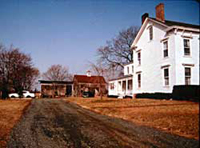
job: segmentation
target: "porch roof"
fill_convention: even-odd
[[[109,82],[112,81],[123,79],[132,77],[134,75],[131,74],[129,75],[127,75],[113,79],[109,80]]]

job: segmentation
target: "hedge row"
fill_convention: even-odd
[[[174,86],[173,88],[173,92],[171,93],[148,93],[136,94],[136,98],[144,98],[161,99],[166,99],[183,100],[190,100],[199,102],[200,94],[200,85],[181,85],[177,86]]]

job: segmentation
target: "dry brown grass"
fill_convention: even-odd
[[[0,147],[6,147],[6,142],[8,139],[9,133],[10,135],[11,130],[14,126],[19,120],[23,113],[23,112],[28,105],[30,104],[30,100],[0,100]]]
[[[102,100],[95,98],[86,98],[88,99],[80,98],[70,98],[66,100],[76,103],[86,108],[99,113],[106,115],[125,119],[138,124],[153,127],[164,131],[183,136],[190,138],[199,139],[199,103],[197,103],[186,101],[163,100],[145,99],[115,99],[105,98]]]

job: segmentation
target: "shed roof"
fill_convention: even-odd
[[[43,83],[53,84],[51,83],[62,84],[73,84],[73,81],[58,81],[44,80],[40,80],[38,81],[42,84]]]

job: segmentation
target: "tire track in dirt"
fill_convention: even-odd
[[[33,100],[31,104],[18,124],[13,130],[11,134],[10,139],[8,143],[8,148],[67,148],[114,148],[145,147],[168,147],[172,148],[179,147],[185,148],[190,147],[198,147],[198,141],[181,137],[162,132],[149,127],[139,126],[123,120],[102,115],[98,114],[82,108],[76,104],[67,102],[63,100],[53,99],[42,99],[40,100]]]

